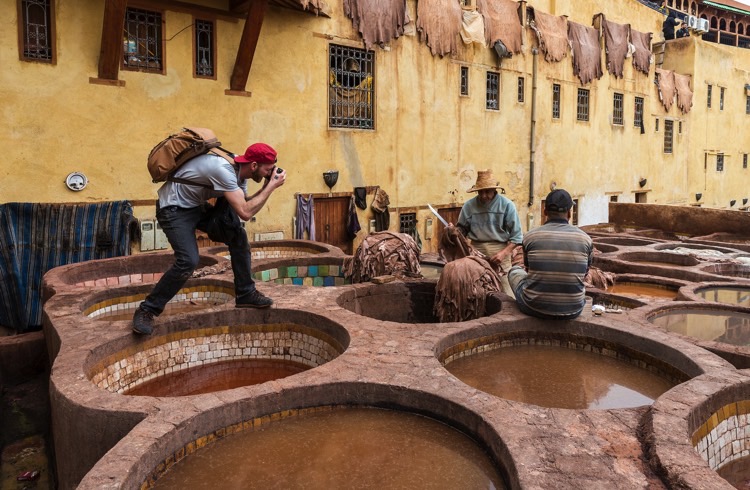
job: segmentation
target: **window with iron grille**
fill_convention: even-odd
[[[552,89],[552,119],[560,119],[560,107],[561,89],[561,85],[554,83]]]
[[[655,118],[655,132],[659,132],[659,118]]]
[[[523,103],[525,99],[525,81],[524,77],[518,77],[518,89],[517,100],[519,103]]]
[[[400,213],[400,232],[411,235],[413,234],[416,228],[417,222],[416,217],[416,213]]]
[[[673,125],[674,121],[665,118],[664,125],[664,142],[663,153],[673,153]]]
[[[644,99],[641,97],[635,97],[634,102],[634,126],[639,128],[643,126]]]
[[[716,171],[723,171],[724,169],[724,154],[722,153],[718,153],[716,159]]]
[[[55,58],[54,10],[54,0],[22,0],[18,3],[19,15],[18,29],[21,38],[20,53],[21,60],[54,63]]]
[[[711,108],[712,102],[712,85],[708,85],[707,88],[707,108]]]
[[[611,195],[609,201],[610,202],[618,202],[618,196],[616,195]]]
[[[725,89],[726,88],[722,87],[720,89],[720,108],[719,106],[720,111],[723,111],[724,107],[724,101]]]
[[[469,68],[466,66],[460,66],[460,95],[465,96],[469,96]]]
[[[578,214],[579,200],[577,199],[573,199],[573,206],[571,210],[571,217],[570,224],[577,226],[578,224]]]
[[[194,37],[195,43],[194,47],[195,59],[195,76],[199,78],[205,78],[216,79],[215,68],[215,37],[214,22],[205,20],[194,19]]]
[[[123,37],[123,67],[127,69],[163,73],[163,48],[162,25],[162,13],[158,12],[128,7],[126,13]]]
[[[589,121],[589,90],[579,88],[577,94],[577,121]]]
[[[375,87],[375,55],[374,51],[333,44],[329,44],[329,125],[333,128],[374,129]]]
[[[678,124],[678,134],[682,134],[682,129],[683,125],[682,121],[679,121]]]
[[[748,167],[748,154],[746,153],[744,154],[743,155],[743,169],[747,169]]]
[[[750,95],[746,95],[746,114],[750,114]]]
[[[499,73],[493,72],[487,72],[486,91],[486,109],[491,110],[499,110]]]
[[[613,121],[612,121],[614,125],[624,125],[624,113],[623,98],[623,94],[618,93],[614,93],[613,102]]]

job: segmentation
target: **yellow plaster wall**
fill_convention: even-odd
[[[271,6],[266,14],[246,89],[252,97],[225,96],[244,22],[217,21],[217,81],[192,77],[192,42],[190,14],[165,11],[166,75],[120,71],[123,88],[89,83],[90,76],[96,78],[104,1],[56,0],[57,64],[18,62],[16,2],[0,2],[0,15],[13,25],[0,33],[0,98],[2,102],[0,143],[7,149],[0,182],[0,202],[85,202],[126,199],[142,202],[154,199],[159,185],[151,183],[145,167],[146,154],[157,141],[185,124],[214,128],[226,147],[240,152],[250,143],[263,140],[279,150],[279,164],[289,172],[288,180],[248,227],[249,233],[279,230],[291,238],[296,193],[328,193],[321,173],[332,168],[341,172],[333,192],[350,192],[354,186],[381,186],[390,194],[392,211],[402,208],[416,209],[420,234],[429,215],[424,205],[458,206],[473,195],[466,193],[481,169],[492,168],[521,214],[525,229],[538,224],[539,204],[554,182],[579,198],[580,225],[607,221],[606,202],[615,194],[620,202],[634,202],[635,192],[648,191],[648,202],[679,203],[694,191],[699,175],[689,169],[696,165],[696,148],[679,142],[712,126],[720,136],[743,119],[702,122],[696,111],[685,117],[684,134],[675,139],[675,154],[663,155],[662,134],[654,131],[654,119],[664,117],[652,77],[634,71],[628,58],[623,78],[616,79],[607,73],[587,86],[591,93],[590,122],[576,122],[576,93],[580,83],[573,75],[570,55],[555,65],[537,57],[534,189],[529,197],[531,113],[535,38],[531,29],[524,30],[524,52],[500,63],[492,50],[476,45],[462,46],[457,56],[434,57],[414,33],[395,40],[384,50],[376,46],[376,131],[332,130],[327,127],[328,42],[362,47],[361,39],[344,16],[341,2],[330,0],[331,19]],[[529,5],[588,26],[599,11],[615,22],[630,22],[635,29],[654,32],[654,41],[660,40],[661,15],[633,1],[619,2],[532,0]],[[734,65],[724,59],[742,50],[705,44],[708,59],[721,58],[717,66],[704,68],[717,80],[746,76],[747,58],[743,52]],[[500,111],[485,110],[486,71],[500,71]],[[610,125],[614,91],[625,94],[625,126]],[[89,187],[78,193],[66,189],[64,178],[75,170],[88,175]],[[645,98],[646,135],[633,126],[633,97]],[[550,118],[553,82],[562,85],[562,118],[558,121]],[[459,68],[462,64],[470,68],[470,97],[459,97]],[[516,102],[518,76],[526,78],[525,102]],[[151,204],[135,207],[137,218],[153,217]],[[730,183],[706,183],[723,195]],[[416,19],[416,0],[407,1],[411,19]],[[371,213],[358,211],[365,232]],[[424,239],[425,251],[436,251],[436,244]],[[199,3],[223,7],[226,2],[204,0]],[[649,178],[645,190],[637,186],[640,177]],[[398,214],[392,214],[391,229],[398,229]],[[735,154],[745,143],[730,146]]]

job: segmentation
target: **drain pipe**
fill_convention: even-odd
[[[530,135],[530,149],[529,172],[529,194],[528,207],[531,208],[534,203],[534,180],[535,158],[535,140],[536,118],[537,79],[537,59],[538,51],[535,47],[532,51],[533,58],[532,71],[532,89]],[[529,214],[530,226],[533,219],[533,214]]]

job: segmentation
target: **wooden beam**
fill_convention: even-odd
[[[268,0],[253,0],[247,13],[247,17],[238,49],[235,63],[232,75],[230,81],[230,90],[235,91],[245,91],[246,86],[265,14],[268,8]]]
[[[236,12],[245,13],[248,11],[251,0],[230,0],[229,5],[229,10],[232,12]]]
[[[193,15],[199,17],[213,18],[236,23],[240,19],[244,18],[243,14],[222,9],[213,8],[189,3],[177,0],[131,0],[127,3],[131,6],[145,8],[152,8],[192,14]]]
[[[102,26],[101,44],[98,71],[98,78],[106,80],[118,80],[119,68],[123,51],[123,37],[124,23],[127,4],[127,0],[105,0],[104,16]]]

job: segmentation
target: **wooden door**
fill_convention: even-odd
[[[448,208],[444,208],[438,209],[438,214],[444,218],[446,222],[451,223],[455,225],[457,223],[461,209],[460,205],[459,207]],[[438,220],[436,219],[438,225],[436,235],[437,239],[437,243],[440,243],[445,226]]]
[[[315,218],[316,240],[325,243],[338,247],[347,254],[352,254],[352,242],[349,238],[346,229],[346,223],[351,197],[351,195],[337,197],[314,197],[314,208]]]

